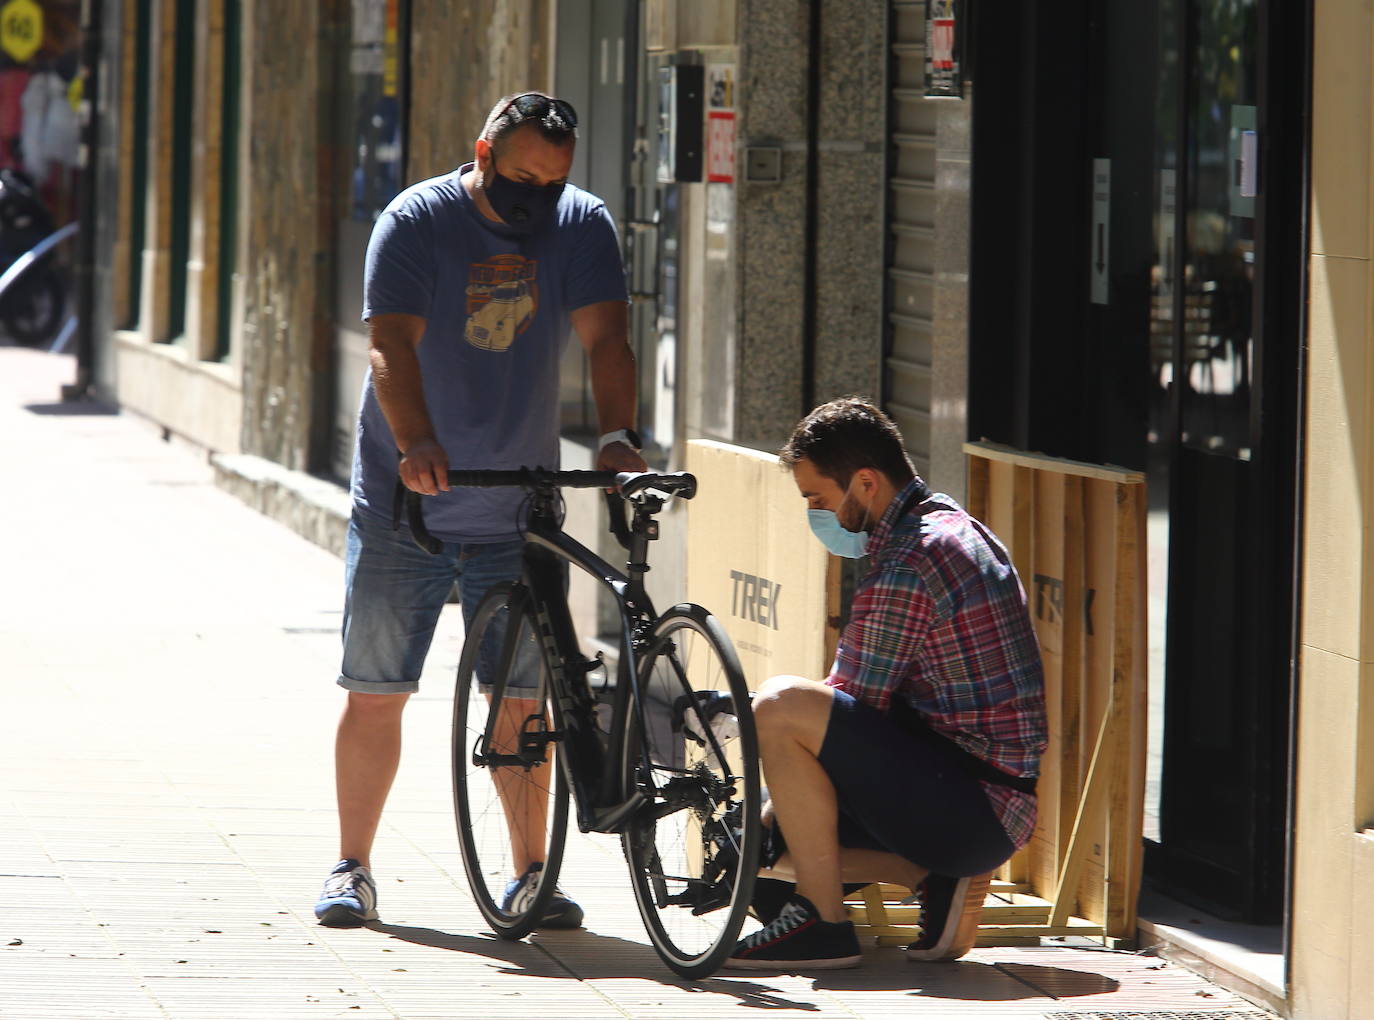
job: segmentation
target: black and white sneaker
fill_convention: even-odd
[[[812,904],[806,897],[794,894],[783,907],[775,919],[755,933],[738,942],[732,955],[724,963],[724,968],[781,971],[839,969],[855,967],[861,963],[862,956],[854,926],[849,922],[824,922]]]
[[[346,859],[337,864],[327,878],[314,910],[320,924],[332,927],[356,927],[377,919],[375,884],[367,867],[352,859]]]
[[[990,886],[991,873],[975,876],[958,878],[930,873],[915,892],[922,906],[920,937],[906,948],[907,956],[912,959],[929,962],[952,961],[964,956],[975,944],[984,901]]]
[[[778,879],[758,877],[755,881],[749,912],[753,916],[765,926],[775,919],[795,893],[796,883]],[[863,882],[843,883],[842,890],[845,898],[873,883]]]
[[[517,914],[526,912],[539,889],[543,866],[542,861],[530,865],[524,873],[508,883],[502,899],[501,910],[506,913]],[[540,928],[552,929],[577,928],[583,923],[584,910],[560,889],[556,887],[539,925]]]

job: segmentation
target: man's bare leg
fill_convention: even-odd
[[[551,765],[546,763],[527,771],[512,766],[493,769],[493,777],[511,835],[513,867],[515,876],[522,875],[532,863],[545,861],[547,846],[547,817],[550,791],[553,775]],[[518,737],[528,716],[539,709],[539,703],[532,699],[503,698],[493,732],[494,751],[513,754],[518,747]],[[548,745],[551,754],[554,745]]]
[[[811,901],[823,921],[838,922],[846,919],[842,901],[840,848],[838,842],[838,812],[835,788],[817,759],[827,729],[833,697],[830,687],[795,676],[772,677],[754,697],[753,708],[773,811],[786,837],[799,894]]]
[[[904,887],[914,891],[929,873],[926,869],[897,854],[884,851],[840,847],[839,854],[841,881],[845,884],[859,882],[870,883],[881,882]],[[796,882],[796,873],[790,852],[785,854],[770,868],[760,870],[759,877],[792,882]]]
[[[341,859],[353,859],[370,868],[370,855],[384,805],[398,768],[401,750],[401,719],[409,694],[368,694],[349,691],[336,736],[336,791],[339,815]]]

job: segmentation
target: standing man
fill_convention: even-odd
[[[416,184],[396,197],[375,223],[366,254],[363,318],[369,325],[371,367],[362,392],[351,485],[353,511],[348,534],[342,668],[338,680],[348,695],[337,733],[335,762],[341,860],[328,877],[314,912],[323,925],[355,927],[378,917],[369,855],[400,757],[402,710],[417,684],[441,609],[456,580],[466,621],[487,589],[522,572],[518,489],[452,489],[447,483],[448,468],[491,469],[557,465],[559,450],[559,364],[572,327],[587,353],[601,433],[597,468],[614,471],[644,470],[634,425],[636,410],[635,362],[628,341],[625,279],[613,222],[601,200],[566,183],[574,155],[577,120],[571,105],[540,92],[505,97],[494,106],[475,145],[475,160],[446,175]],[[445,545],[438,557],[419,550],[404,527],[392,529],[397,477],[408,489],[425,494],[426,525]],[[576,927],[582,910],[560,892],[546,914],[545,925]],[[537,883],[542,861],[530,861],[512,878],[509,899]]]
[[[888,881],[915,890],[923,907],[922,934],[906,951],[915,960],[953,960],[971,949],[991,872],[1029,840],[1035,821],[1035,779],[1047,740],[1041,661],[1024,594],[1011,560],[999,540],[948,496],[934,492],[914,473],[895,423],[868,402],[849,396],[818,407],[798,424],[781,454],[807,504],[812,531],[837,556],[868,556],[869,570],[858,583],[829,677],[822,683],[794,676],[772,677],[753,701],[775,835],[785,837],[786,849],[760,881],[754,909],[766,926],[740,942],[725,967],[778,970],[851,967],[862,959],[857,938],[842,905],[842,882]]]

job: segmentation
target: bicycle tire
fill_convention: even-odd
[[[507,740],[517,724],[533,732],[539,728],[530,721],[541,715],[547,729],[559,729],[556,699],[551,696],[548,671],[539,649],[538,630],[527,589],[517,582],[494,586],[482,599],[467,629],[455,686],[451,755],[454,807],[464,867],[474,902],[497,936],[517,940],[539,926],[553,895],[561,866],[568,814],[568,787],[556,741],[546,741],[537,755],[544,765],[527,768],[513,764],[483,764],[475,760],[491,712],[514,705]],[[508,884],[542,853],[543,865],[534,895],[506,904]],[[510,687],[499,683],[518,670],[538,669],[534,698],[509,698]],[[478,668],[491,677],[494,693],[485,695],[479,688]],[[535,835],[537,814],[542,805],[544,822],[542,835]],[[515,746],[498,744],[493,751],[514,753]],[[521,622],[513,632],[509,625],[517,618]],[[532,707],[543,704],[542,713]]]
[[[713,974],[733,949],[751,901],[761,836],[757,738],[745,679],[734,650],[720,623],[700,606],[682,604],[663,614],[654,624],[639,669],[641,716],[632,711],[626,735],[626,768],[633,784],[646,796],[647,805],[633,816],[622,834],[622,846],[630,868],[636,901],[654,949],[673,971],[690,979]],[[708,708],[724,696],[732,700],[713,731]]]

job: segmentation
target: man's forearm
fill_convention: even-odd
[[[418,359],[414,347],[407,343],[393,343],[380,346],[375,344],[369,354],[373,372],[373,382],[380,406],[391,430],[398,449],[403,453],[417,441],[435,438],[433,426],[426,407]]]
[[[637,394],[636,361],[627,341],[599,343],[589,354],[589,359],[593,396],[596,406],[600,431],[604,433],[624,428],[633,428],[636,420]]]

